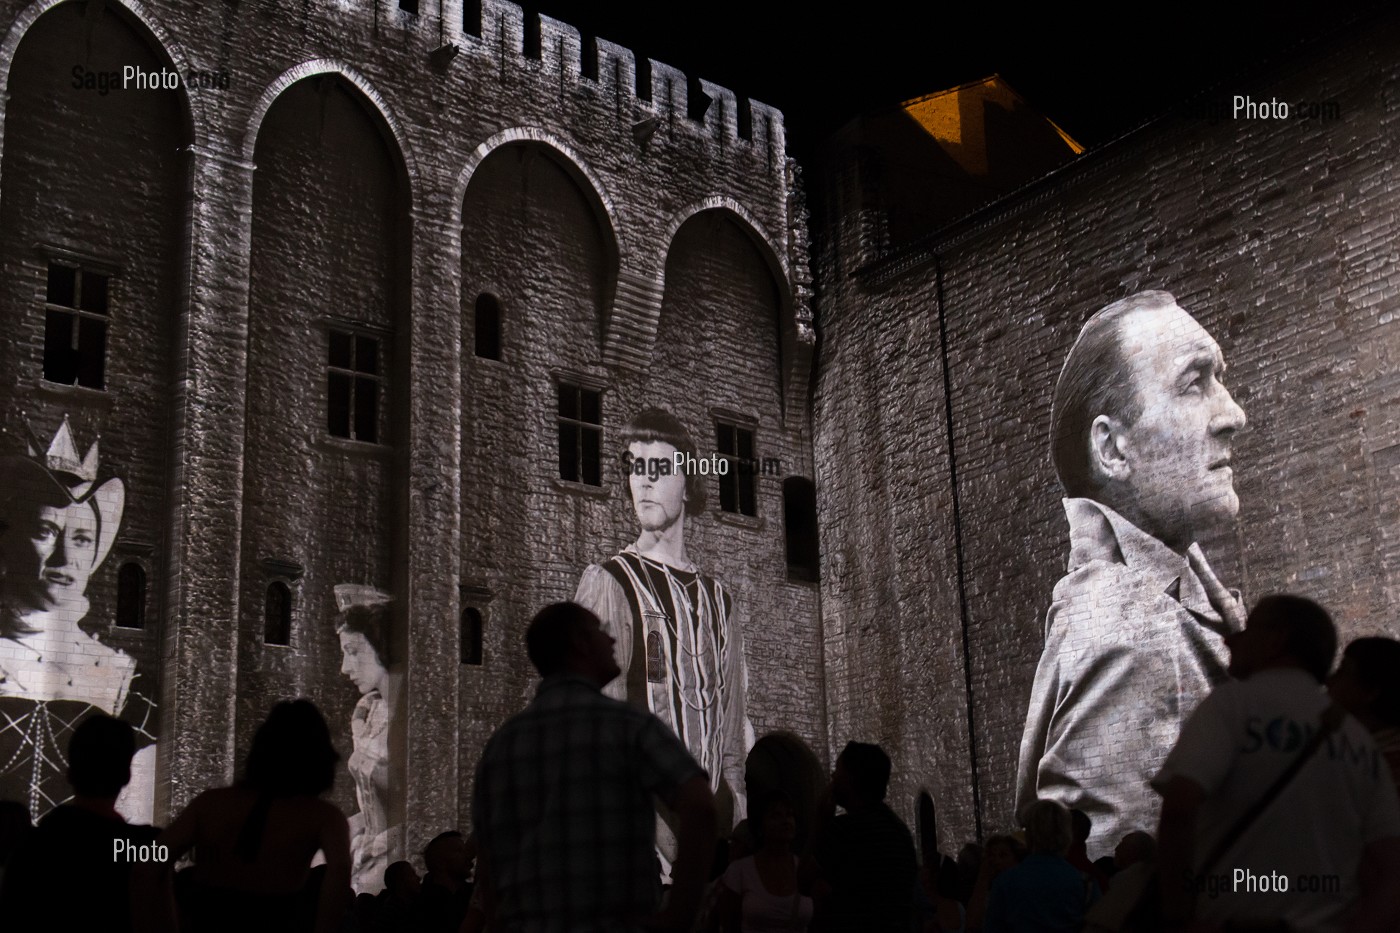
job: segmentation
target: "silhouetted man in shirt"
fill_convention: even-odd
[[[545,607],[530,624],[526,637],[529,657],[543,678],[532,703],[497,729],[487,744],[477,770],[471,813],[482,851],[478,879],[486,912],[504,930],[636,931],[642,929],[684,932],[693,924],[715,840],[715,809],[709,778],[672,731],[654,716],[634,705],[605,696],[601,689],[620,674],[612,640],[593,613],[573,602]],[[660,798],[678,815],[678,857],[666,908],[657,914],[660,889],[656,867],[654,798]]]
[[[472,847],[459,831],[447,831],[433,838],[424,849],[424,861],[427,871],[421,883],[418,899],[422,928],[429,933],[457,933],[472,898],[473,884],[468,880],[474,859]]]
[[[129,883],[131,866],[143,857],[152,858],[149,847],[159,833],[153,826],[127,824],[115,808],[116,800],[130,779],[131,762],[136,750],[134,730],[128,723],[99,713],[84,720],[69,742],[67,775],[74,797],[48,813],[13,859],[0,894],[0,915],[7,930],[85,930],[126,931],[131,929]]]
[[[852,933],[907,933],[913,921],[913,899],[917,874],[916,857],[911,833],[901,819],[884,803],[891,767],[890,759],[878,745],[849,742],[838,758],[829,787],[830,801],[823,808],[824,825],[819,831],[815,853],[823,880],[830,888],[829,896],[819,902],[815,928],[830,933],[845,931]],[[832,803],[842,806],[847,813],[832,818]]]
[[[1292,931],[1390,933],[1400,928],[1400,805],[1385,762],[1364,727],[1347,715],[1277,796],[1210,866],[1204,863],[1223,838],[1296,761],[1309,736],[1326,725],[1332,711],[1321,687],[1336,655],[1336,630],[1327,612],[1310,600],[1290,594],[1263,597],[1249,614],[1245,628],[1229,638],[1231,680],[1216,689],[1194,712],[1153,783],[1163,795],[1158,864],[1163,903],[1170,930],[1172,923],[1284,920]]]

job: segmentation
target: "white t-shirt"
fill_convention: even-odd
[[[1199,919],[1285,918],[1297,928],[1322,931],[1338,930],[1359,894],[1357,874],[1362,848],[1371,841],[1400,836],[1400,806],[1388,767],[1366,729],[1349,716],[1205,878],[1182,879],[1197,886],[1196,914]],[[1319,726],[1328,699],[1317,682],[1303,670],[1271,669],[1218,687],[1191,716],[1153,784],[1160,792],[1173,777],[1183,776],[1197,783],[1207,794],[1196,819],[1196,863],[1198,867],[1237,820],[1289,766]]]
[[[741,897],[741,933],[799,933],[808,929],[813,913],[813,900],[809,897],[798,894],[776,896],[769,893],[761,881],[754,858],[750,856],[731,863],[722,878],[724,886]]]

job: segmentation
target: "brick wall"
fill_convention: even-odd
[[[1086,317],[1108,302],[1146,288],[1167,289],[1219,341],[1230,369],[1226,382],[1250,420],[1235,441],[1235,487],[1242,503],[1235,532],[1204,544],[1220,575],[1251,598],[1279,589],[1313,594],[1333,611],[1345,636],[1397,630],[1393,451],[1400,435],[1396,305],[1394,140],[1400,30],[1393,19],[1345,31],[1287,66],[1221,90],[1263,99],[1338,103],[1338,120],[1214,121],[1184,113],[1168,117],[976,216],[955,230],[853,278],[841,263],[856,233],[829,236],[820,321],[824,338],[814,415],[824,549],[829,711],[833,744],[861,731],[893,742],[900,797],[922,782],[934,785],[945,846],[972,836],[974,824],[970,787],[975,764],[984,829],[1009,826],[1017,753],[1049,599],[1069,551],[1059,489],[1047,452],[1050,394],[1068,348]],[[923,716],[927,708],[959,710],[963,665],[970,667],[975,758],[957,745],[966,723]],[[954,553],[950,514],[949,423],[955,454],[961,549]],[[927,553],[906,565],[900,558],[906,537]],[[965,581],[965,608],[956,597],[959,556]],[[968,650],[962,654],[959,612],[967,615]],[[943,349],[952,396],[943,393]],[[936,329],[941,309],[947,343]],[[880,671],[899,674],[879,686]]]
[[[339,673],[330,586],[361,581],[394,591],[401,615],[409,729],[402,739],[411,850],[465,815],[472,763],[486,734],[530,693],[518,638],[533,608],[571,594],[583,567],[619,549],[636,531],[615,487],[596,497],[554,485],[553,372],[581,371],[605,382],[605,432],[645,404],[671,405],[698,418],[717,405],[746,412],[757,422],[761,449],[796,475],[812,476],[807,408],[806,374],[813,344],[801,256],[780,113],[752,101],[752,138],[738,139],[735,96],[706,82],[715,103],[701,122],[686,117],[686,75],[657,62],[639,96],[632,53],[600,39],[598,80],[582,77],[578,33],[545,18],[539,59],[523,54],[524,14],[517,6],[486,0],[477,35],[462,30],[459,5],[413,17],[387,2],[197,6],[173,2],[36,5],[0,2],[0,68],[8,66],[0,172],[6,272],[28,263],[43,224],[90,249],[131,255],[131,281],[150,281],[141,329],[112,339],[113,384],[91,421],[121,451],[111,465],[149,505],[145,527],[166,547],[151,558],[164,675],[161,820],[204,786],[229,780],[257,711],[279,694],[306,694],[325,707],[342,746],[354,691]],[[736,527],[704,515],[691,535],[696,559],[727,582],[764,633],[749,644],[755,726],[790,726],[820,744],[824,730],[815,588],[785,582],[779,481],[760,477],[760,522]],[[326,318],[386,332],[393,345],[386,412],[393,442],[375,455],[324,439]],[[89,9],[98,23],[94,47],[113,62],[228,75],[225,85],[172,92],[68,93],[68,70],[86,47]],[[0,314],[21,340],[0,407],[7,425],[50,391],[37,387],[36,270],[10,276]],[[268,577],[289,569],[265,558],[301,565],[291,648],[261,646],[261,604]],[[471,309],[481,290],[497,294],[506,313],[502,363],[478,361],[471,352]],[[461,605],[478,605],[486,616],[485,665],[466,669],[457,662]],[[82,187],[111,153],[140,177],[118,193]],[[73,146],[38,123],[54,114],[113,129]],[[83,208],[105,219],[90,236],[67,217]],[[434,65],[428,53],[448,41],[461,49],[453,61]],[[683,381],[671,378],[672,359],[689,360]],[[710,424],[692,425],[705,450]]]
[[[328,342],[331,329],[378,341],[382,379],[378,428],[387,441],[402,436],[408,375],[395,365],[394,349],[403,343],[407,329],[401,297],[408,229],[407,196],[398,180],[402,170],[358,93],[340,77],[325,76],[293,84],[269,110],[259,135],[253,197],[247,437],[244,460],[242,560],[236,746],[244,749],[273,701],[303,694],[323,703],[339,748],[350,748],[349,714],[359,693],[340,672],[341,655],[332,587],[343,583],[373,585],[389,593],[402,592],[394,575],[399,509],[392,448],[327,435]],[[267,586],[281,578],[292,590],[293,626],[291,645],[264,645],[264,605]],[[355,813],[353,790],[345,774],[337,795]],[[288,574],[283,563],[301,568]]]
[[[5,456],[25,454],[25,416],[45,447],[67,415],[81,456],[100,433],[101,481],[116,475],[125,482],[125,504],[117,543],[88,584],[91,608],[84,621],[108,644],[137,658],[147,694],[159,699],[159,569],[166,559],[164,518],[169,488],[170,384],[182,185],[189,161],[179,148],[189,143],[189,132],[175,92],[121,95],[73,87],[75,65],[86,73],[111,71],[123,63],[158,68],[158,58],[127,28],[113,19],[87,25],[77,5],[56,9],[39,21],[8,66],[4,171],[0,178],[0,305],[4,310],[4,339],[0,341],[0,442]],[[109,275],[107,342],[122,352],[107,354],[104,391],[44,382],[46,276],[51,260],[79,267],[83,274]],[[117,571],[126,562],[137,562],[148,574],[145,630],[115,628]]]
[[[476,358],[469,337],[463,343],[463,585],[486,617],[483,666],[461,668],[462,708],[474,711],[462,722],[461,767],[469,772],[495,723],[522,704],[534,686],[521,635],[535,607],[572,596],[585,566],[602,561],[637,538],[636,518],[621,488],[616,434],[630,417],[646,407],[666,407],[689,428],[703,456],[714,452],[715,409],[752,418],[760,453],[780,459],[789,475],[810,475],[805,410],[784,423],[779,394],[779,289],[771,269],[744,230],[722,210],[707,210],[680,226],[668,256],[654,362],[643,372],[611,377],[601,358],[601,309],[609,264],[608,232],[600,207],[543,144],[516,144],[497,150],[474,171],[464,204],[461,309],[466,333],[471,334],[477,297],[485,291],[501,300],[503,343],[500,362]],[[787,727],[822,745],[820,668],[814,587],[786,582],[780,477],[758,477],[758,519],[721,518],[717,480],[708,480],[709,509],[686,521],[686,549],[702,570],[723,580],[741,611],[750,673],[749,712],[758,732]],[[594,490],[557,481],[557,385],[560,377],[603,384],[603,486]]]

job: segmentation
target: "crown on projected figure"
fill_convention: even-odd
[[[27,456],[11,455],[0,456],[0,488],[8,509],[21,508],[26,502],[30,507],[91,504],[98,517],[98,534],[91,569],[99,567],[110,551],[120,527],[125,503],[125,487],[121,478],[109,477],[97,484],[99,465],[99,438],[94,439],[85,456],[80,459],[67,414],[47,447],[34,431],[27,417],[21,416],[27,435]]]
[[[99,464],[99,448],[100,436],[94,439],[85,456],[80,459],[67,414],[44,453],[39,452],[44,449],[43,442],[35,433],[27,418],[23,419],[29,437],[27,444],[28,457],[52,472],[72,476],[80,482],[69,487],[74,498],[81,498],[96,480]]]
[[[375,608],[389,604],[394,600],[391,595],[371,586],[356,584],[337,584],[333,588],[338,611],[343,613],[352,608]]]

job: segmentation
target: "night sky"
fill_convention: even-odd
[[[1228,93],[1232,77],[1297,53],[1300,45],[1334,30],[1372,4],[1308,2],[1292,5],[1233,4],[1229,1],[1123,5],[1112,17],[1052,2],[1029,14],[1016,5],[987,2],[960,5],[873,0],[841,5],[842,15],[816,14],[816,5],[756,0],[713,0],[707,3],[622,0],[545,0],[524,6],[785,111],[790,149],[804,162],[815,145],[858,114],[999,72],[1029,103],[1089,147],[1104,143],[1163,111],[1173,103],[1216,85]]]

